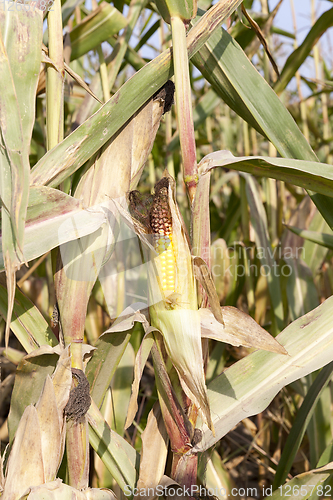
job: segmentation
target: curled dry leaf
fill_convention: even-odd
[[[264,34],[256,21],[252,18],[245,8],[243,3],[241,6],[242,11],[249,23],[252,28],[255,32],[259,40],[263,46],[266,53],[269,59],[278,78],[280,78],[280,75],[278,67],[270,50],[265,37],[270,32],[266,29]],[[270,22],[268,22],[268,26],[270,27],[274,18],[272,16]],[[279,5],[273,10],[277,11],[277,7],[279,7],[283,0],[280,0]]]
[[[149,328],[149,324],[145,315],[139,311],[142,310],[147,309],[147,305],[143,303],[137,303],[127,307],[118,317],[114,322],[111,327],[104,332],[102,336],[108,333],[121,332],[129,330],[133,327],[135,322],[139,322],[142,323],[145,329]]]
[[[48,48],[42,43],[42,62],[40,70],[38,84],[37,88],[36,95],[39,95],[44,93],[46,89],[46,72],[45,63],[52,65],[60,74],[62,72],[57,66],[53,60],[48,56]],[[79,85],[83,88],[95,99],[101,104],[103,103],[91,90],[84,80],[64,61],[64,66],[65,70],[77,83]]]
[[[261,349],[281,354],[288,354],[284,347],[277,341],[252,318],[245,313],[234,307],[229,306],[221,307],[225,327],[216,320],[212,312],[208,309],[199,309],[201,321],[201,334],[203,338],[209,338],[228,343],[235,346],[243,346],[257,349]]]

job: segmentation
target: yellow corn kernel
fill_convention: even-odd
[[[175,258],[174,247],[171,234],[167,234],[162,236],[160,232],[157,238],[156,236],[154,248],[158,254],[158,268],[159,278],[164,294],[167,296],[175,292],[175,287],[176,265]]]

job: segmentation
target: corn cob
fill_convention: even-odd
[[[159,278],[162,290],[166,297],[175,292],[176,286],[176,262],[175,247],[172,232],[172,218],[168,198],[168,190],[169,180],[163,177],[160,182],[155,187],[155,194],[152,206],[150,212],[150,227],[153,234],[153,246],[158,255],[157,261]]]

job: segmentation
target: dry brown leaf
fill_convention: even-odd
[[[141,436],[142,442],[142,450],[141,455],[139,477],[137,487],[143,489],[154,488],[160,483],[165,469],[168,450],[168,445],[169,439],[164,424],[161,410],[158,402],[156,402],[149,414],[147,424],[145,429]]]
[[[221,325],[215,318],[212,312],[208,309],[200,309],[201,323],[201,332],[203,338],[209,338],[228,343],[235,346],[243,346],[257,349],[261,349],[281,354],[288,354],[284,347],[271,336],[268,332],[258,325],[254,319],[245,313],[234,307],[230,306],[221,307],[225,326]]]
[[[20,498],[30,486],[37,486],[45,482],[42,452],[41,435],[37,411],[35,407],[30,404],[25,410],[20,420],[8,461],[4,489],[1,500],[10,500]]]
[[[264,33],[262,31],[257,23],[249,14],[246,10],[243,4],[242,3],[241,8],[243,13],[246,18],[263,46],[266,53],[270,61],[277,76],[280,77],[280,75],[277,64],[276,63],[270,50],[266,41]],[[282,0],[280,0],[279,4],[275,7],[276,12],[279,6],[282,2]]]

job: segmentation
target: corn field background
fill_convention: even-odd
[[[0,206],[1,210],[0,283],[0,434],[1,448],[0,495],[3,500],[35,499],[107,499],[157,496],[161,486],[165,497],[219,498],[331,498],[333,494],[333,322],[333,274],[332,59],[330,55],[333,2],[305,1],[303,14],[309,23],[298,47],[298,17],[292,15],[284,30],[275,25],[277,13],[288,4],[293,15],[300,0],[238,0],[200,1],[94,0],[45,0],[13,2],[2,0],[0,4]]]

